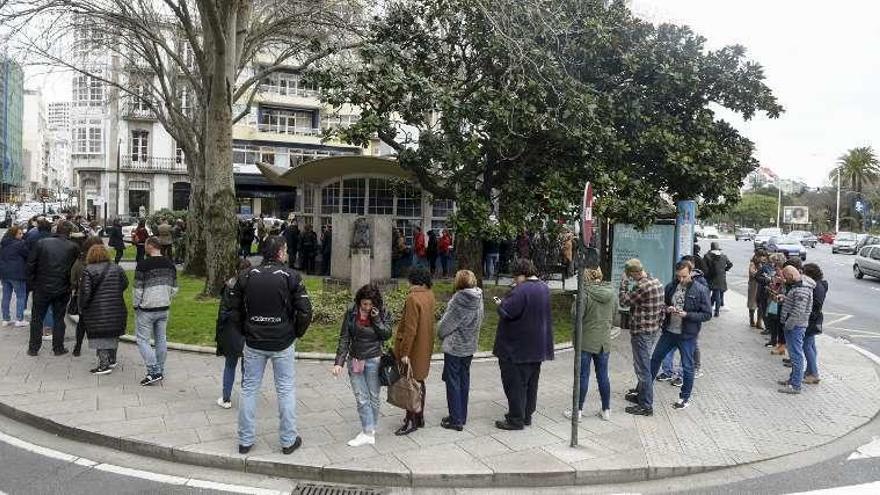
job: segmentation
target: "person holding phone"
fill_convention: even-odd
[[[348,365],[351,386],[355,397],[362,428],[356,437],[348,442],[349,446],[355,447],[375,444],[375,433],[380,413],[380,385],[378,372],[383,343],[390,338],[391,332],[384,309],[383,301],[379,288],[372,284],[361,287],[355,295],[354,304],[344,315],[334,365],[331,372],[337,378],[342,374],[343,366]]]

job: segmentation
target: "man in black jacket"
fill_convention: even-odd
[[[39,240],[29,254],[27,265],[27,275],[29,287],[34,292],[31,319],[31,328],[28,355],[37,356],[42,343],[42,323],[50,306],[54,315],[53,336],[53,350],[56,357],[65,354],[69,351],[63,346],[65,331],[65,321],[66,308],[70,295],[70,275],[71,269],[79,254],[78,247],[68,238],[73,227],[70,222],[64,221],[59,224],[55,235]]]
[[[296,415],[294,341],[304,335],[311,321],[312,309],[307,291],[299,274],[286,266],[287,250],[285,240],[279,236],[269,236],[263,243],[263,262],[260,266],[243,272],[238,276],[230,303],[231,317],[236,327],[242,328],[245,340],[243,355],[244,376],[241,387],[238,424],[239,452],[246,455],[255,443],[255,422],[256,402],[267,362],[272,361],[280,420],[280,438],[283,454],[290,454],[302,445],[302,441],[297,432]]]
[[[284,232],[284,237],[286,241],[287,247],[288,263],[290,268],[295,268],[298,248],[299,247],[300,233],[298,225],[295,219],[291,219],[288,224]]]

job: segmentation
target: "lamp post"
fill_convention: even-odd
[[[837,184],[836,205],[835,228],[835,233],[839,232],[840,208],[840,196],[841,192],[840,173],[840,168],[838,167],[836,176]]]
[[[779,228],[781,219],[781,204],[782,198],[781,183],[777,180],[776,184],[778,193],[777,209],[776,220],[776,227]]]

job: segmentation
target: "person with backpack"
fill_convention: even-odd
[[[272,362],[280,421],[279,434],[283,454],[291,454],[303,444],[297,430],[296,419],[295,368],[295,341],[306,333],[312,318],[312,306],[301,275],[287,266],[287,248],[284,238],[270,235],[263,243],[263,263],[239,274],[230,303],[232,324],[242,327],[245,340],[243,351],[244,375],[241,388],[238,423],[239,454],[248,454],[256,443],[256,404],[267,362]]]
[[[383,343],[391,337],[390,319],[385,311],[382,297],[377,285],[365,285],[358,290],[354,299],[354,305],[344,314],[334,365],[331,372],[336,379],[341,375],[344,365],[348,367],[351,386],[355,397],[362,430],[356,437],[348,442],[349,446],[375,445],[375,434],[380,415],[380,393],[379,368]]]

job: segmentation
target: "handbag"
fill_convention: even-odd
[[[378,372],[380,385],[383,386],[389,387],[400,380],[401,376],[395,356],[390,352],[385,350],[380,358],[380,360]]]
[[[402,409],[417,413],[421,411],[422,398],[421,397],[421,386],[418,381],[413,378],[411,366],[406,366],[406,375],[388,387],[387,400],[388,403]]]
[[[79,314],[79,310],[78,291],[74,290],[69,300],[66,311],[68,315],[74,316]]]

